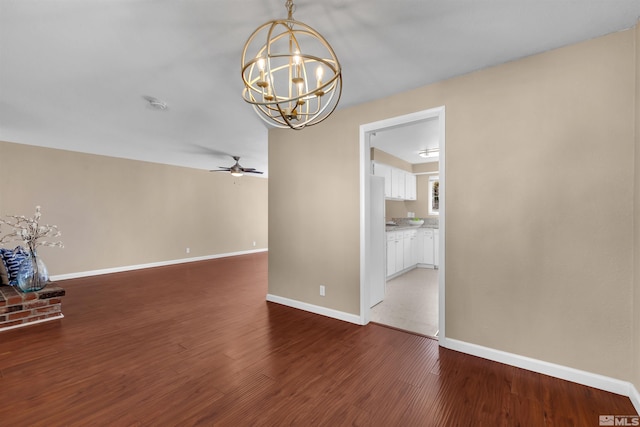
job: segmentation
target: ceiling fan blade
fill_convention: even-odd
[[[247,172],[251,171],[255,171],[257,169],[253,168],[242,168],[242,170]]]
[[[259,174],[263,174],[263,172],[254,170],[244,170],[245,173],[252,173]]]
[[[231,170],[228,168],[225,169],[211,170],[208,172],[216,172],[220,171],[224,172],[228,172]]]

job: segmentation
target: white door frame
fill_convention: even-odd
[[[365,326],[370,320],[369,293],[370,239],[369,235],[370,219],[369,206],[370,199],[369,176],[371,163],[370,146],[370,135],[379,130],[397,127],[415,122],[436,118],[439,120],[439,167],[440,187],[439,226],[440,230],[439,243],[439,302],[439,331],[438,338],[442,343],[446,336],[445,331],[445,227],[446,186],[445,155],[445,106],[434,108],[361,125],[359,130],[360,144],[360,294],[360,323]]]

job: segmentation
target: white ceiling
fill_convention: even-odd
[[[439,137],[439,121],[436,117],[432,119],[423,120],[407,124],[397,127],[388,128],[372,133],[370,139],[370,145],[407,162],[413,164],[426,163],[436,161],[440,158],[436,157],[427,159],[420,156],[419,153],[428,149],[439,149],[440,144]]]
[[[205,169],[231,165],[234,161],[225,155],[240,155],[242,166],[267,170],[267,128],[241,97],[240,56],[244,41],[257,26],[271,19],[287,17],[282,0],[0,0],[0,140]],[[640,15],[640,0],[409,0],[399,1],[361,0],[297,0],[294,17],[320,31],[334,48],[342,64],[344,89],[340,109],[543,51],[632,27]],[[167,111],[153,110],[142,96],[154,96],[168,103]]]

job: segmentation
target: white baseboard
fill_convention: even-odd
[[[26,323],[24,323],[0,328],[0,332],[2,332],[15,329],[24,327],[52,321],[57,320],[64,318],[64,316],[61,312],[59,315],[52,317],[44,319],[34,321]]]
[[[266,301],[272,302],[291,307],[317,314],[336,319],[360,325],[362,324],[360,316],[328,308],[307,303],[271,294],[267,294]]]
[[[629,382],[597,374],[543,361],[474,344],[443,337],[439,342],[442,347],[513,366],[565,380],[629,397],[638,413],[640,413],[640,395],[633,385]]]
[[[268,247],[262,249],[258,249],[227,253],[210,255],[172,260],[149,263],[145,264],[133,265],[118,267],[95,270],[73,273],[49,276],[52,281],[63,280],[85,277],[136,270],[155,267],[172,265],[191,262],[215,259],[220,258],[243,255],[268,251]]]

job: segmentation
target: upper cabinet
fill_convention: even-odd
[[[375,162],[374,165],[374,175],[383,177],[385,180],[385,198],[397,200],[416,200],[417,195],[416,186],[416,176],[413,174],[403,170],[388,165]]]
[[[392,167],[391,172],[391,183],[392,189],[391,198],[398,199],[405,199],[405,192],[406,194],[405,185],[405,180],[406,182],[405,176],[407,172]]]
[[[417,184],[416,175],[412,174],[407,174],[405,177],[405,200],[417,200]]]
[[[383,164],[378,163],[374,163],[373,169],[375,176],[379,176],[384,178],[385,186],[384,185],[385,190],[384,193],[386,198],[390,198],[392,193],[392,171],[390,166]]]

